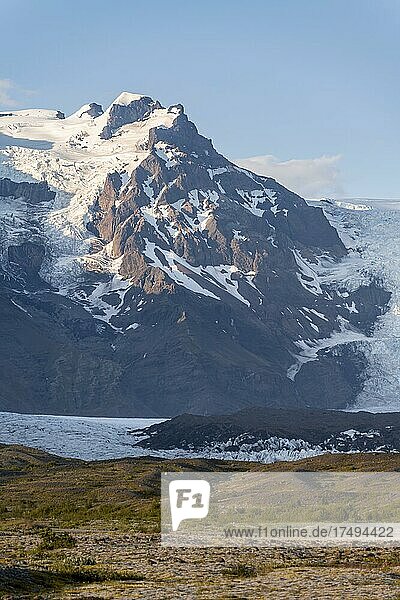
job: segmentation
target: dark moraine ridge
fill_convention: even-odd
[[[226,443],[232,440],[232,447],[238,444],[233,441],[241,435],[241,443],[251,444],[274,437],[289,439],[299,439],[314,445],[324,444],[327,449],[340,445],[341,451],[352,451],[364,449],[369,451],[381,449],[400,451],[400,413],[390,413],[348,412],[324,410],[280,409],[257,407],[222,416],[204,416],[185,414],[142,430],[148,437],[138,442],[140,446],[153,449],[203,449],[218,443]]]

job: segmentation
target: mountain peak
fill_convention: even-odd
[[[115,104],[122,106],[127,106],[133,102],[135,102],[143,98],[144,98],[148,97],[143,94],[138,94],[125,91],[124,91],[112,102],[111,106]]]
[[[93,102],[89,103],[83,105],[76,111],[68,117],[71,120],[75,118],[83,119],[84,118],[96,118],[104,113],[103,107],[99,104]]]
[[[152,114],[154,110],[163,108],[161,104],[158,100],[154,100],[148,96],[123,92],[116,99],[107,110],[107,123],[100,134],[101,139],[110,139],[122,126],[144,120]]]

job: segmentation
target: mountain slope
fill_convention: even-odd
[[[0,301],[0,322],[5,342],[0,350],[1,409],[53,413],[149,416],[167,416],[188,412],[203,414],[224,413],[250,405],[343,407],[354,401],[361,384],[365,361],[356,346],[372,333],[374,321],[385,309],[390,295],[377,283],[360,283],[357,289],[345,290],[341,280],[349,264],[346,248],[320,208],[308,206],[304,200],[272,179],[259,176],[234,165],[215,150],[210,140],[201,136],[180,105],[163,108],[159,102],[145,96],[122,93],[106,111],[93,102],[66,118],[58,111],[19,111],[0,115],[0,210],[2,247]]]

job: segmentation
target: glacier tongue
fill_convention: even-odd
[[[326,216],[338,230],[346,246],[353,249],[349,257],[359,264],[352,272],[347,281],[347,286],[359,285],[360,279],[379,279],[392,294],[388,312],[379,317],[372,336],[362,343],[362,350],[366,354],[369,365],[365,374],[366,378],[363,388],[352,410],[366,410],[376,412],[394,412],[400,410],[400,374],[399,370],[400,348],[400,250],[398,240],[400,228],[400,200],[384,200],[356,199],[351,201],[321,202]]]

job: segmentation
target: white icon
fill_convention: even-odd
[[[169,493],[172,522],[172,530],[176,532],[182,520],[189,519],[202,519],[206,517],[209,509],[210,485],[208,481],[204,480],[174,480],[169,483]]]

